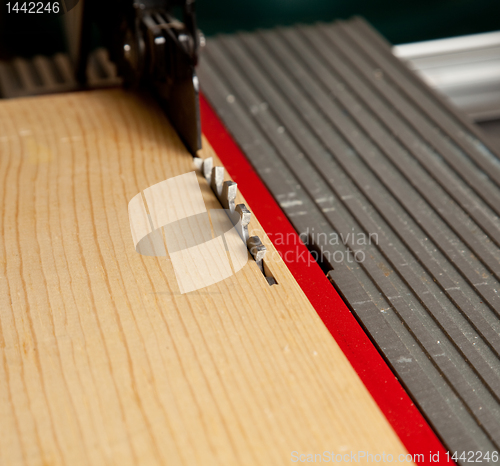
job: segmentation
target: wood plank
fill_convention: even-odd
[[[187,294],[179,294],[172,266],[163,258],[141,256],[135,252],[126,209],[131,198],[151,185],[194,169],[193,162],[158,107],[146,98],[114,90],[12,100],[0,103],[0,362],[0,464],[11,465],[257,465],[290,464],[292,451],[307,453],[364,451],[400,455],[405,449],[283,263],[255,219],[250,224],[251,233],[259,233],[273,259],[268,266],[280,285],[270,287],[253,261],[227,280]],[[221,207],[203,177],[198,177],[207,208]],[[205,140],[203,157],[213,154]]]

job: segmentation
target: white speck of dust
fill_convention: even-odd
[[[231,94],[226,97],[227,102],[231,104],[235,102],[235,97]]]
[[[303,204],[301,200],[288,200],[280,203],[280,206],[284,208],[286,208]]]
[[[402,363],[408,363],[412,362],[412,358],[409,358],[402,356],[399,358],[398,358],[397,362]]]

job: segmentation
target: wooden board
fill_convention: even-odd
[[[147,257],[135,253],[126,206],[131,198],[154,183],[194,170],[193,162],[158,107],[146,99],[116,89],[0,102],[0,379],[0,464],[5,465],[266,465],[290,464],[293,452],[308,453],[364,451],[397,455],[407,452],[283,263],[276,258],[269,266],[279,285],[270,287],[253,261],[227,280],[184,295],[178,293],[172,267],[165,258]],[[204,179],[199,178],[207,208],[221,207]],[[253,218],[250,231],[261,229]],[[263,238],[271,254],[274,246]],[[211,152],[205,141],[204,157]]]

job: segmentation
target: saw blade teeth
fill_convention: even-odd
[[[251,213],[245,204],[239,204],[235,206],[235,201],[237,194],[237,183],[229,180],[224,182],[225,168],[220,166],[213,166],[213,158],[202,159],[198,157],[193,158],[196,169],[200,170],[211,188],[214,192],[219,200],[223,208],[228,210],[228,216],[260,269],[265,276],[263,259],[264,259],[267,249],[258,236],[249,237],[248,227],[251,217]],[[275,280],[266,276],[269,285],[276,284]]]
[[[203,159],[199,157],[193,157],[193,161],[196,169],[202,171],[203,163]]]
[[[249,223],[251,219],[251,213],[248,209],[245,204],[238,204],[235,209],[240,215],[240,219],[241,223],[243,226],[247,226]]]
[[[216,166],[212,168],[211,179],[211,187],[219,199],[220,201],[221,199],[222,191],[224,179],[224,168],[219,166]]]
[[[237,183],[230,181],[225,181],[222,186],[221,201],[224,208],[234,212],[235,208],[235,200],[237,193]]]
[[[213,163],[213,159],[214,158],[210,157],[208,158],[203,160],[203,174],[210,186],[211,184],[211,178]]]
[[[250,252],[254,258],[256,262],[261,263],[259,262],[263,260],[267,250],[264,244],[263,244],[258,236],[253,236],[248,238],[247,243],[248,248]]]
[[[251,217],[251,213],[248,209],[245,204],[238,204],[235,208],[236,215],[239,215],[239,220],[235,225],[239,231],[238,232],[245,243],[246,243],[249,237],[248,229],[248,225],[250,221]]]

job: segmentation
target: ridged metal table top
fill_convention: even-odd
[[[500,445],[500,184],[500,160],[483,141],[473,126],[429,89],[392,55],[390,46],[362,21],[357,19],[347,22],[272,30],[209,38],[198,73],[203,91],[299,233],[319,255],[331,279],[432,426],[450,451],[495,451]]]

